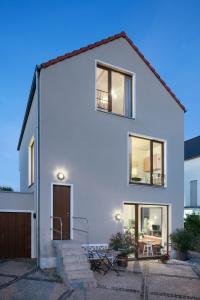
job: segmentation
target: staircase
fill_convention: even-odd
[[[55,241],[54,239],[53,243],[56,249],[56,265],[58,274],[63,280],[66,285],[69,285],[74,288],[91,287],[96,287],[96,281],[94,277],[93,273],[90,269],[90,266],[84,251],[81,247],[81,243],[74,241],[70,240],[60,241]]]

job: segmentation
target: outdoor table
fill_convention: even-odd
[[[114,268],[114,266],[116,263],[120,252],[107,249],[105,250],[93,250],[88,252],[88,256],[90,263],[91,261],[92,269],[95,271],[101,270],[103,266],[103,269],[104,275],[108,272],[112,270],[116,272],[118,275],[119,271]]]

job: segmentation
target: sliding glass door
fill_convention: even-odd
[[[168,206],[149,204],[151,205],[135,204],[124,203],[124,230],[129,231],[134,235],[135,239],[135,243],[136,247],[135,256],[137,258],[156,257],[161,255],[163,251],[168,251]]]

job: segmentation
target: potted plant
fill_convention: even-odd
[[[177,229],[175,232],[170,235],[172,243],[174,250],[176,250],[176,258],[179,260],[186,260],[187,258],[187,252],[191,247],[193,238],[191,233],[186,231],[185,229]]]
[[[160,259],[162,263],[166,264],[169,259],[170,259],[170,257],[168,253],[166,253],[162,255]]]
[[[128,253],[129,255],[132,251],[130,248],[129,249],[125,249],[121,250],[120,255],[119,253],[117,262],[118,266],[126,268],[128,265]]]
[[[118,265],[122,267],[127,267],[128,261],[128,254],[132,253],[134,250],[134,242],[135,242],[133,234],[129,231],[124,232],[126,233],[121,233],[119,232],[113,235],[112,236],[110,240],[109,246],[114,250],[116,251],[120,251],[120,253],[118,256]]]

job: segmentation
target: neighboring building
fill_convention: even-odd
[[[185,214],[195,212],[200,212],[200,135],[184,142],[185,150],[184,175],[184,201],[185,211],[184,209]]]
[[[36,68],[18,145],[20,164],[20,188],[22,192],[33,192],[34,196],[37,227],[37,237],[34,244],[37,249],[37,257],[42,268],[55,266],[56,255],[52,240],[61,238],[60,233],[50,229],[60,230],[59,216],[63,221],[62,239],[79,239],[84,243],[86,239],[85,233],[76,230],[86,228],[85,220],[78,217],[88,218],[90,243],[107,243],[112,235],[118,231],[130,230],[134,233],[139,246],[136,255],[140,257],[159,254],[161,246],[167,247],[168,239],[170,232],[183,225],[184,197],[183,179],[184,169],[184,107],[128,37],[123,32],[114,36],[46,62]],[[148,240],[153,243],[152,251],[145,253],[145,246]]]

